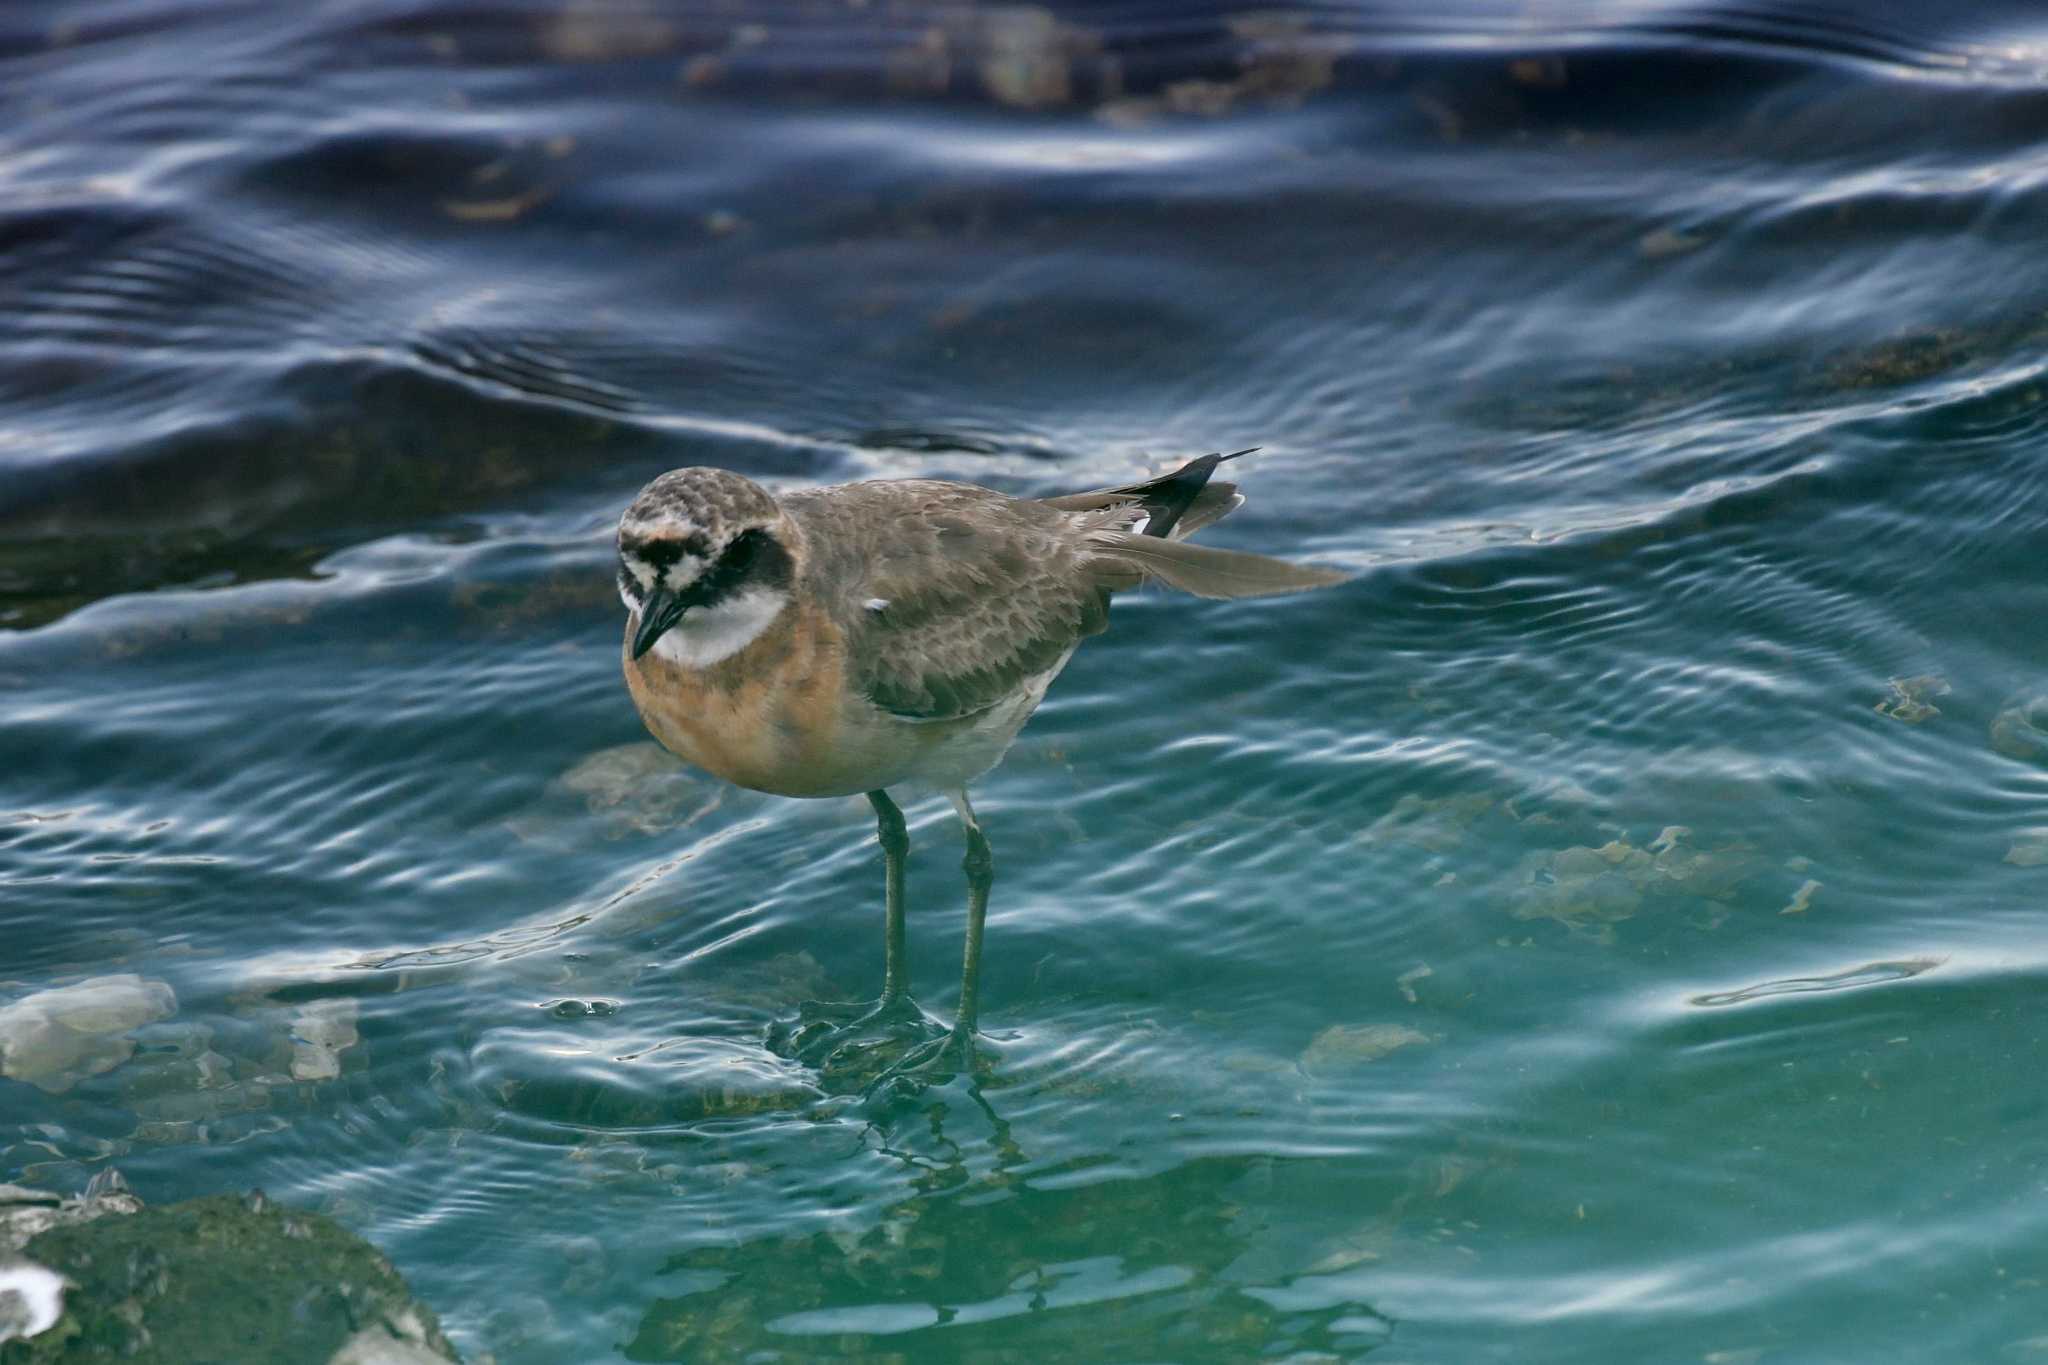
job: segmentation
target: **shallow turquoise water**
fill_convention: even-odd
[[[152,1202],[247,1185],[342,1218],[388,1253],[468,1352],[500,1360],[1828,1361],[2029,1359],[2048,1343],[2043,1067],[2048,687],[2041,240],[2048,35],[2018,10],[1904,18],[1884,7],[1462,11],[979,10],[370,4],[297,11],[157,3],[11,6],[0,26],[0,689],[0,1003],[118,973],[169,986],[176,1006],[49,1068],[0,1082],[0,1176],[71,1189],[110,1163]],[[1356,582],[1313,598],[1237,604],[1128,597],[976,796],[1000,863],[982,995],[995,1075],[878,1113],[765,1049],[767,1023],[803,998],[871,993],[880,978],[880,864],[863,801],[788,802],[723,787],[659,756],[619,680],[609,527],[642,481],[681,463],[726,464],[776,485],[920,474],[1048,493],[1252,443],[1247,506],[1213,541],[1352,567]],[[911,953],[919,998],[950,1009],[963,900],[952,814],[934,797],[912,804]]]

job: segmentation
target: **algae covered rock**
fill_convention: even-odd
[[[1632,917],[1641,904],[1651,856],[1641,849],[1623,848],[1616,857],[1613,843],[1601,848],[1575,846],[1552,853],[1534,853],[1524,856],[1518,885],[1510,897],[1509,912],[1517,919],[1551,918],[1573,927],[1602,926]]]
[[[1644,849],[1618,838],[1598,847],[1579,845],[1552,852],[1536,851],[1526,854],[1508,877],[1507,910],[1517,919],[1551,919],[1600,941],[1611,941],[1613,924],[1632,918],[1653,898],[1665,903],[1722,902],[1763,866],[1753,851],[1739,845],[1705,850],[1693,845],[1691,828],[1670,824]]]
[[[211,1196],[149,1209],[121,1190],[54,1205],[30,1205],[42,1226],[19,1250],[19,1260],[61,1278],[65,1285],[61,1319],[33,1337],[0,1342],[0,1365],[64,1365],[120,1361],[143,1365],[195,1365],[199,1362],[305,1362],[309,1365],[421,1365],[458,1359],[431,1311],[416,1302],[387,1260],[370,1245],[323,1215],[277,1207],[260,1194]]]
[[[129,1191],[116,1170],[108,1169],[96,1176],[81,1196],[69,1197],[13,1184],[0,1185],[0,1260],[14,1261],[23,1247],[35,1237],[54,1228],[86,1222],[111,1214],[132,1214],[143,1208],[141,1201]]]
[[[11,1184],[0,1184],[0,1362],[53,1360],[63,1358],[59,1349],[73,1331],[51,1333],[66,1326],[64,1297],[70,1286],[64,1275],[19,1255],[22,1247],[35,1237],[54,1228],[87,1222],[107,1215],[135,1213],[143,1206],[111,1168],[95,1177],[83,1194],[69,1198],[47,1191]]]

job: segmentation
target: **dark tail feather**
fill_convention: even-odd
[[[1128,490],[1136,495],[1148,518],[1143,535],[1166,538],[1190,507],[1196,502],[1217,466],[1222,462],[1255,452],[1260,448],[1255,447],[1228,454],[1212,453],[1193,460],[1172,473]]]
[[[1105,529],[1094,534],[1090,541],[1102,585],[1116,591],[1148,578],[1198,596],[1213,598],[1255,597],[1297,592],[1330,586],[1347,580],[1341,571],[1240,552],[1217,549],[1182,541],[1162,541],[1148,535]]]
[[[1228,514],[1243,501],[1234,484],[1227,481],[1211,481],[1212,472],[1220,463],[1252,453],[1257,447],[1228,454],[1212,454],[1196,459],[1174,472],[1148,482],[1054,496],[1040,500],[1047,506],[1076,514],[1136,503],[1147,517],[1146,535],[1164,538],[1171,532],[1188,535]]]

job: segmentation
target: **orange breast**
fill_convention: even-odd
[[[629,690],[646,726],[659,742],[684,760],[736,785],[786,796],[831,796],[862,792],[871,775],[857,772],[840,742],[844,654],[839,630],[819,612],[792,607],[740,652],[705,669],[688,669],[651,653],[636,661],[630,656],[630,620],[623,667]]]

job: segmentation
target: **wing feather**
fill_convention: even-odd
[[[971,717],[1031,690],[1085,638],[1106,628],[1110,593],[1151,580],[1203,597],[1236,598],[1295,592],[1341,583],[1346,576],[1334,570],[1186,543],[1180,537],[1225,515],[1243,501],[1232,484],[1212,482],[1189,493],[1183,478],[1197,463],[1158,480],[1044,500],[1020,499],[974,485],[924,480],[879,481],[792,492],[780,501],[806,534],[803,590],[833,616],[848,642],[849,681],[879,708],[908,719],[940,721]],[[1165,512],[1171,539],[1139,533],[1134,529],[1155,512]],[[1204,457],[1209,468],[1225,457]]]
[[[927,481],[885,481],[787,495],[783,504],[805,529],[811,550],[806,567],[810,590],[833,612],[849,643],[850,680],[881,709],[914,720],[947,720],[973,716],[1014,696],[1061,662],[1079,641],[1107,625],[1108,592],[1089,567],[1090,549],[1072,513],[969,485]]]

